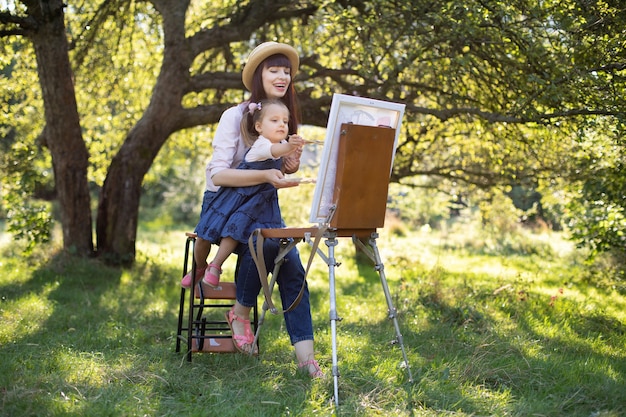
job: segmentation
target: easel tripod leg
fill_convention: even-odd
[[[339,404],[338,391],[338,379],[339,375],[337,355],[337,334],[336,323],[339,319],[336,308],[335,275],[335,267],[337,266],[334,253],[334,249],[337,243],[336,239],[333,237],[326,240],[326,244],[329,249],[328,263],[329,269],[329,293],[331,337],[332,355],[332,371],[334,386],[334,397],[335,405],[337,408]]]
[[[364,244],[358,237],[353,236],[353,243],[357,246],[374,262],[376,270],[379,274],[381,281],[388,308],[389,318],[393,320],[396,334],[396,340],[401,349],[405,366],[407,370],[409,378],[409,382],[413,383],[413,379],[411,371],[399,326],[397,318],[397,311],[394,306],[386,278],[382,261],[376,243],[377,233],[372,233],[368,241],[369,247]]]

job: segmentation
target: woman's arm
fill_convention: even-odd
[[[276,169],[260,170],[250,170],[228,169],[224,169],[215,174],[212,178],[214,184],[218,186],[235,187],[240,187],[251,186],[265,183],[269,183],[278,188],[285,188],[300,185],[297,181],[286,179],[281,171]]]
[[[245,148],[240,137],[240,124],[242,116],[243,107],[240,105],[227,109],[221,116],[212,142],[213,152],[211,159],[206,168],[207,189],[211,191],[217,191],[219,184],[213,183],[213,177],[222,170],[236,168],[243,158],[245,153]]]
[[[219,122],[213,142],[213,157],[207,168],[207,182],[214,187],[224,186],[229,187],[240,187],[251,186],[265,183],[269,183],[278,188],[288,187],[298,185],[296,181],[284,180],[284,174],[279,170],[239,170],[235,168],[243,158],[246,149],[241,145],[240,132],[240,123],[242,115],[242,108],[238,106],[225,111]]]

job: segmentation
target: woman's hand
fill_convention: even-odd
[[[287,156],[283,157],[283,166],[284,172],[288,174],[292,174],[298,171],[299,169],[300,161],[300,157],[295,152]]]
[[[270,183],[276,188],[284,188],[293,187],[299,185],[299,181],[285,178],[283,173],[279,170],[275,169],[264,170],[266,174],[266,182]]]

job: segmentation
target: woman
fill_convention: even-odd
[[[247,244],[252,233],[259,228],[285,228],[279,205],[277,189],[267,182],[255,186],[239,187],[221,187],[207,209],[203,212],[196,228],[196,234],[206,240],[219,245],[216,255],[206,269],[202,282],[214,288],[219,285],[223,262],[235,251],[240,244]],[[243,141],[251,147],[246,153],[243,161],[236,169],[282,169],[282,158],[300,150],[304,144],[304,140],[294,135],[287,141],[289,115],[288,107],[281,101],[274,98],[254,103],[250,103],[242,121],[241,128]]]
[[[267,183],[279,188],[297,186],[298,182],[286,179],[283,173],[297,172],[301,150],[293,156],[284,158],[283,170],[276,169],[260,170],[240,170],[236,169],[244,157],[247,147],[242,138],[240,126],[243,115],[250,102],[255,103],[265,99],[280,99],[289,109],[289,135],[297,135],[298,121],[298,111],[295,91],[291,82],[298,70],[299,56],[294,48],[283,43],[267,42],[256,47],[250,54],[242,73],[243,84],[251,93],[249,100],[225,111],[220,119],[213,142],[213,156],[206,169],[207,186],[203,201],[203,212],[214,196],[219,187],[244,187]],[[253,339],[249,318],[250,310],[255,303],[261,288],[258,272],[247,245],[240,245],[237,250],[240,262],[237,278],[237,298],[232,310],[226,316],[232,330],[236,348],[249,353],[252,347]],[[284,314],[286,326],[300,367],[315,378],[323,376],[315,357],[312,323],[308,288],[299,303],[292,311]],[[290,305],[296,299],[304,279],[304,270],[297,249],[293,249],[286,257],[286,261],[281,267],[277,281],[283,306]],[[211,243],[199,234],[196,242],[194,256],[197,268],[193,282],[198,282],[205,275]],[[278,243],[267,239],[264,253],[268,270],[273,270],[272,265],[278,250]],[[183,278],[181,285],[188,288],[192,285],[191,271]]]

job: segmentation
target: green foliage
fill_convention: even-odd
[[[586,185],[580,199],[570,204],[570,213],[572,217],[569,226],[572,230],[572,236],[583,246],[590,247],[595,254],[612,250],[619,250],[624,248],[626,244],[626,216],[624,207],[608,203],[600,199],[593,198],[602,192],[595,181],[589,181]]]
[[[2,105],[0,116],[0,199],[0,217],[6,218],[7,222],[6,230],[16,238],[26,242],[25,251],[30,252],[35,246],[49,241],[52,223],[51,205],[39,198],[49,195],[53,185],[52,173],[50,159],[39,142],[37,136],[42,126],[42,106],[35,99],[39,92],[37,84],[32,83],[36,73],[31,50],[27,43],[17,40],[11,43],[2,43],[3,52],[12,52],[0,54],[0,101]]]
[[[624,253],[626,246],[626,178],[626,154],[620,150],[624,143],[624,124],[615,126],[605,120],[601,119],[588,126],[592,133],[582,132],[576,162],[576,168],[579,180],[570,187],[574,194],[568,207],[568,218],[573,238],[582,246],[590,248],[592,257],[602,252],[614,251]],[[605,129],[605,135],[594,133],[600,129]]]
[[[392,180],[412,189],[427,187],[436,190],[420,203],[397,199],[407,189],[391,192],[391,205],[413,227],[438,224],[448,219],[447,195],[459,195],[477,202],[489,191],[524,184],[536,184],[552,210],[542,213],[552,225],[560,224],[570,197],[569,224],[579,242],[598,252],[624,248],[623,158],[594,169],[594,161],[607,161],[606,155],[626,155],[620,125],[624,117],[624,25],[626,14],[620,1],[450,1],[446,2],[379,0],[327,2],[272,2],[278,12],[265,19],[253,20],[255,28],[240,24],[265,0],[230,1],[190,2],[178,34],[191,38],[198,34],[215,34],[225,41],[217,47],[201,51],[201,37],[188,49],[180,47],[179,53],[197,54],[187,73],[194,79],[181,103],[170,103],[173,110],[181,106],[201,112],[212,106],[239,102],[247,97],[238,82],[238,74],[249,49],[265,39],[296,44],[303,61],[296,81],[303,103],[304,122],[324,126],[332,92],[348,93],[402,102],[407,104]],[[164,17],[152,3],[120,0],[108,2],[84,2],[64,8],[83,135],[90,153],[89,181],[101,187],[110,163],[129,133],[143,122],[160,129],[160,120],[143,120],[165,59]],[[170,214],[171,222],[195,222],[202,191],[203,165],[210,154],[208,134],[189,128],[172,135],[143,182],[142,216],[157,220],[159,209]],[[32,51],[23,38],[0,39],[2,67],[2,151],[10,149],[15,138],[39,154],[34,171],[47,176],[34,188],[51,188],[50,163],[34,143],[35,135],[42,130],[42,104],[34,87],[37,78]],[[11,203],[15,208],[32,206],[25,194]],[[11,11],[25,13],[22,2],[11,2]],[[3,195],[8,194],[6,182],[14,181],[9,174],[2,176]],[[37,217],[22,216],[34,228]],[[2,29],[13,27],[2,15]],[[580,150],[593,147],[593,158]],[[250,28],[254,33],[242,36],[242,28]],[[8,212],[5,196],[0,213]]]
[[[438,228],[441,222],[449,218],[449,209],[450,197],[444,194],[428,188],[421,188],[417,186],[409,186],[401,184],[390,184],[389,190],[387,207],[390,212],[411,228],[419,228],[426,225],[432,228]]]
[[[102,5],[97,2],[83,2],[79,8],[67,9],[68,34],[70,41],[76,44],[70,55],[75,75],[75,89],[83,136],[90,156],[89,181],[102,185],[111,161],[116,154],[128,133],[140,120],[150,100],[159,69],[159,62],[162,58],[162,35],[158,29],[160,18],[146,2],[133,3],[121,0]]]
[[[10,196],[7,200],[7,205],[15,208],[10,208],[7,212],[7,220],[9,223],[7,231],[13,234],[16,239],[23,239],[28,242],[28,246],[24,249],[26,253],[31,253],[35,246],[49,242],[51,233],[52,223],[48,204],[30,202],[19,205],[14,204]]]
[[[23,143],[15,143],[8,155],[6,173],[0,191],[0,196],[6,211],[7,231],[13,234],[15,238],[27,242],[26,252],[31,252],[36,245],[47,243],[50,238],[52,223],[51,204],[33,197],[37,188],[41,188],[42,179],[46,178],[36,167],[40,166],[37,154],[34,149],[27,146]]]
[[[210,159],[212,135],[212,128],[198,128],[191,131],[184,131],[176,134],[167,142],[154,162],[144,180],[142,188],[141,215],[144,220],[162,218],[167,214],[171,223],[175,225],[186,224],[195,225],[199,217],[205,185],[205,177],[204,173],[206,162]]]

